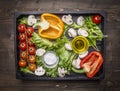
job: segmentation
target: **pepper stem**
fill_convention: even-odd
[[[87,72],[86,69],[82,68],[84,69],[76,69],[72,67],[72,71],[76,73],[86,73]]]

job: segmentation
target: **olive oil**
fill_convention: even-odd
[[[86,38],[83,36],[79,36],[75,37],[72,41],[72,48],[75,53],[81,54],[87,51],[89,46],[89,42],[88,42],[87,38]]]
[[[81,49],[84,47],[84,42],[80,40],[77,40],[75,43],[75,47],[80,50]]]

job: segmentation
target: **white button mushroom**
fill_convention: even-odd
[[[83,16],[79,16],[77,19],[77,23],[80,27],[81,26],[84,24],[84,17]]]
[[[73,60],[72,65],[74,68],[80,69],[80,63],[81,61],[79,57],[77,59]]]
[[[67,72],[68,71],[63,68],[58,68],[58,73],[59,77],[64,77]]]
[[[73,23],[72,16],[70,15],[63,15],[62,17],[62,21],[68,25],[71,25]]]
[[[72,50],[71,43],[65,43],[65,48],[68,50]]]
[[[76,37],[77,35],[77,33],[75,29],[71,28],[68,30],[68,33],[69,37]]]
[[[34,24],[38,21],[37,20],[34,15],[29,15],[28,18],[28,25],[32,26]]]
[[[83,37],[88,37],[88,33],[86,29],[82,28],[79,28],[78,31],[78,35],[85,36]]]
[[[79,58],[83,58],[88,55],[88,51],[84,52],[86,53],[80,54],[79,53]]]
[[[45,49],[41,48],[40,48],[36,50],[36,55],[39,56],[43,56],[46,51]]]
[[[41,66],[42,67],[38,67],[35,71],[35,75],[39,76],[43,76],[45,73],[45,69]]]

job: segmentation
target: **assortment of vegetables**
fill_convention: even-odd
[[[102,32],[100,27],[99,26],[102,22],[102,16],[98,15],[88,16],[80,16],[76,19],[78,20],[73,20],[73,16],[69,14],[68,15],[64,15],[60,17],[56,15],[48,13],[43,13],[40,17],[40,19],[37,19],[35,15],[30,15],[27,17],[22,17],[18,22],[18,29],[17,29],[19,33],[18,35],[19,43],[20,55],[20,59],[18,62],[19,67],[21,72],[32,74],[38,76],[44,76],[44,75],[52,77],[64,77],[71,74],[72,71],[76,74],[86,73],[86,74],[88,78],[92,78],[97,74],[101,67],[103,63],[103,58],[97,46],[97,41],[101,41],[105,37]],[[89,53],[89,48],[94,48],[94,51],[90,52]]]

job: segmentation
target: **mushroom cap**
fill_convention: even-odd
[[[38,67],[35,71],[35,75],[40,76],[44,75],[45,73],[45,68],[44,70],[42,66],[40,67]]]
[[[68,33],[69,37],[76,37],[77,35],[77,33],[75,29],[71,28],[68,30]]]

